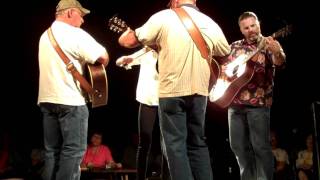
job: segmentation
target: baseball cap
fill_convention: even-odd
[[[90,13],[90,10],[87,9],[82,7],[82,5],[76,0],[60,0],[60,1],[56,7],[56,12],[71,8],[77,8],[85,15]]]

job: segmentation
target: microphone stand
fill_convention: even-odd
[[[316,101],[312,103],[312,109],[314,125],[314,156],[313,154],[314,167],[315,173],[314,171],[314,176],[319,178],[320,174],[319,170],[320,166],[320,157],[319,153],[320,153],[319,149],[320,141],[320,137],[319,130],[320,132],[320,127],[317,121],[318,120],[319,122],[320,118],[319,110],[320,108],[320,102],[318,101]],[[316,177],[315,179],[317,179]]]

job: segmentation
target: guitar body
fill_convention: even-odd
[[[209,100],[214,103],[218,105],[219,107],[224,108],[230,105],[234,98],[242,87],[248,83],[252,78],[254,74],[254,62],[250,61],[247,62],[247,63],[238,68],[238,71],[235,71],[233,76],[232,77],[228,77],[225,73],[221,73],[215,85],[209,94]]]
[[[108,84],[107,77],[106,73],[105,68],[102,64],[87,64],[86,67],[86,78],[91,85],[95,92],[94,94],[88,94],[90,103],[91,101],[92,108],[93,108],[101,106],[106,105],[108,101]]]
[[[224,108],[230,105],[234,98],[238,93],[240,89],[248,83],[252,78],[254,74],[255,69],[254,62],[249,59],[255,59],[255,55],[261,50],[263,49],[266,43],[261,42],[258,46],[256,50],[249,54],[244,54],[240,55],[230,63],[226,65],[225,64],[226,68],[223,73],[220,73],[218,79],[217,77],[216,83],[210,91],[209,94],[209,100],[214,103],[223,108]],[[279,37],[283,37],[287,35],[291,32],[292,27],[291,25],[287,25],[271,35],[271,37],[275,38]]]
[[[217,81],[218,77],[219,79],[220,73],[220,66],[218,62],[214,59],[212,59],[210,66],[211,66],[210,71],[209,89],[210,91],[214,85]]]

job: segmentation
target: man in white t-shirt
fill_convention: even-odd
[[[80,180],[80,164],[87,145],[87,137],[88,119],[89,113],[83,93],[78,83],[73,77],[71,73],[66,69],[66,65],[55,50],[49,39],[48,33],[46,30],[41,36],[39,43],[39,52],[38,52],[40,76],[39,81],[38,104],[43,115],[44,142],[45,150],[45,159],[44,180]],[[83,73],[83,67],[85,63],[100,63],[106,66],[109,60],[108,54],[105,48],[101,45],[89,34],[80,28],[84,21],[83,17],[91,11],[82,7],[78,1],[74,0],[61,0],[56,7],[56,18],[51,27],[53,36],[62,50],[81,74]]]

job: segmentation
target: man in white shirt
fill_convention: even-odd
[[[87,137],[88,119],[89,113],[83,93],[77,81],[67,69],[66,65],[54,48],[49,39],[48,31],[45,31],[41,36],[39,43],[39,64],[40,74],[39,81],[38,104],[43,115],[44,142],[45,148],[45,161],[44,180],[80,180],[80,164],[87,145]],[[83,73],[83,65],[86,63],[100,63],[106,66],[109,60],[108,54],[105,48],[93,39],[93,37],[79,27],[84,23],[83,17],[91,11],[82,7],[78,1],[74,0],[61,0],[56,7],[56,18],[51,27],[53,36],[62,50],[81,74]]]

